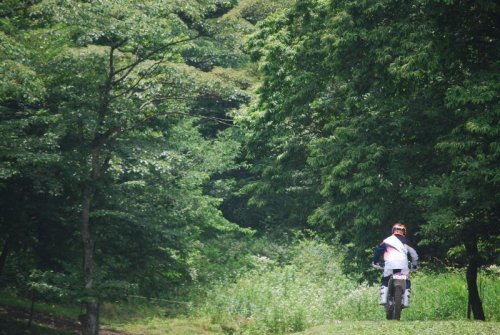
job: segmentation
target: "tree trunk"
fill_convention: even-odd
[[[101,151],[103,144],[110,136],[107,132],[103,133],[101,128],[104,124],[106,115],[108,112],[110,100],[110,93],[113,87],[113,79],[115,74],[114,65],[114,52],[117,46],[111,46],[109,56],[109,70],[107,78],[102,89],[99,107],[97,110],[97,120],[91,145],[90,165],[91,169],[89,180],[85,183],[82,200],[82,212],[81,233],[84,249],[84,273],[85,289],[87,298],[86,305],[86,313],[80,316],[80,320],[82,324],[82,335],[98,335],[99,331],[99,302],[98,297],[93,293],[94,271],[94,261],[93,257],[94,249],[94,242],[92,238],[90,226],[90,215],[92,199],[97,189],[99,181],[101,180],[101,171],[106,168],[102,165],[101,156]],[[84,145],[83,126],[79,126],[81,134],[80,134],[82,149]]]
[[[477,245],[477,240],[473,239],[469,239],[465,244],[466,251],[469,259],[467,268],[466,277],[468,289],[468,309],[471,309],[475,320],[485,320],[485,316],[480,297],[477,282],[478,271],[480,264],[480,259],[478,250]],[[470,317],[470,313],[468,313],[468,317]]]
[[[98,297],[93,293],[94,275],[94,261],[93,257],[94,251],[94,242],[92,238],[90,226],[90,219],[91,203],[98,183],[101,177],[101,149],[97,141],[92,149],[91,156],[91,173],[90,180],[86,182],[83,192],[82,201],[82,211],[81,234],[84,250],[84,278],[86,295],[88,299],[86,303],[86,313],[79,318],[82,323],[82,335],[98,335],[99,331],[99,304]]]
[[[96,301],[86,302],[86,314],[80,316],[80,320],[82,323],[82,335],[98,335],[99,331],[99,303]]]
[[[3,247],[2,252],[0,255],[0,277],[3,272],[3,270],[5,266],[7,257],[10,251],[10,236],[8,236],[5,242]]]
[[[94,278],[94,259],[93,261],[94,243],[91,235],[90,226],[90,209],[93,191],[92,185],[88,184],[84,187],[82,203],[82,211],[81,234],[84,250],[84,281],[86,294],[88,301],[86,301],[86,313],[80,316],[80,320],[82,324],[82,335],[97,335],[99,327],[98,322],[98,302],[92,291]]]

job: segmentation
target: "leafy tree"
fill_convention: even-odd
[[[478,4],[466,1],[422,1],[409,3],[394,1],[299,1],[288,11],[265,22],[251,44],[254,57],[260,60],[263,81],[259,103],[255,111],[256,143],[273,143],[262,151],[251,148],[261,166],[260,173],[265,177],[270,166],[277,166],[269,178],[263,180],[263,194],[272,194],[276,189],[272,181],[306,170],[321,177],[320,186],[311,192],[321,193],[322,199],[308,207],[309,222],[329,229],[350,249],[348,263],[352,270],[367,267],[372,245],[388,231],[392,223],[402,221],[425,242],[440,242],[448,247],[421,250],[431,254],[464,245],[469,257],[468,270],[469,299],[475,318],[484,319],[475,281],[480,258],[485,264],[495,260],[479,250],[492,244],[493,223],[498,216],[497,157],[496,151],[498,98],[492,93],[498,88],[498,27],[497,23],[498,5],[488,1]],[[302,143],[303,158],[287,166],[278,165],[283,157],[294,157],[295,147],[286,143]],[[289,182],[285,182],[282,188],[294,186]]]
[[[13,19],[4,22],[6,27],[16,20],[21,21],[19,34],[2,35],[8,42],[10,55],[2,56],[12,60],[2,73],[14,78],[2,86],[1,105],[19,104],[33,95],[39,104],[29,106],[42,125],[36,127],[28,117],[1,124],[14,135],[1,136],[6,144],[9,136],[19,136],[19,144],[2,147],[2,169],[6,183],[14,183],[13,175],[19,174],[30,183],[40,183],[43,167],[56,182],[53,190],[46,185],[40,190],[43,195],[54,193],[47,201],[64,205],[56,211],[65,218],[58,228],[70,224],[79,216],[83,252],[71,251],[71,257],[81,256],[84,260],[83,281],[86,312],[81,318],[84,334],[96,334],[98,330],[99,295],[107,280],[116,278],[137,281],[149,277],[139,289],[159,292],[160,286],[186,277],[185,270],[189,255],[197,238],[205,230],[235,230],[235,226],[223,219],[217,208],[221,200],[205,196],[203,189],[209,177],[230,167],[237,145],[223,136],[216,136],[217,128],[212,124],[209,141],[199,135],[192,118],[225,122],[219,117],[202,114],[197,107],[204,92],[210,92],[208,102],[221,98],[232,103],[231,107],[213,106],[221,109],[220,115],[247,98],[230,84],[186,65],[187,50],[211,43],[210,30],[204,23],[205,16],[217,16],[221,8],[230,8],[232,2],[214,1],[194,1],[179,3],[117,1],[94,3],[79,1],[43,1],[23,6],[22,12],[12,12]],[[41,165],[41,151],[51,149],[54,154],[50,164]],[[22,161],[37,168],[32,174],[22,169]],[[11,218],[3,212],[2,225],[12,226]],[[32,132],[36,146],[24,148]],[[145,265],[144,277],[137,273],[139,263]],[[26,57],[18,58],[23,49],[27,49]],[[26,201],[31,206],[36,203],[34,197]],[[26,189],[19,189],[19,194],[26,195]],[[125,249],[127,253],[122,257],[117,255]],[[32,85],[21,85],[24,80]],[[19,128],[20,121],[27,125]]]
[[[469,303],[468,316],[472,310],[476,319],[485,319],[477,286],[477,271],[480,266],[495,263],[495,246],[498,242],[498,227],[500,190],[498,180],[500,171],[498,165],[500,158],[498,150],[500,101],[497,93],[500,85],[500,65],[497,55],[500,50],[498,16],[500,7],[492,2],[477,4],[456,1],[447,5],[437,4],[434,9],[443,15],[435,17],[436,25],[435,49],[441,52],[442,72],[448,84],[440,91],[443,98],[439,106],[447,113],[449,128],[438,137],[436,145],[437,154],[445,156],[444,173],[434,175],[416,192],[429,223],[422,227],[422,233],[427,243],[434,243],[446,246],[448,255],[459,254],[465,255],[467,266],[467,280],[469,291]],[[452,16],[454,20],[446,18]]]
[[[24,2],[11,1],[0,5],[0,38],[2,46],[0,53],[0,121],[0,196],[4,204],[10,204],[3,208],[0,219],[2,251],[0,257],[0,275],[4,269],[9,254],[33,249],[33,242],[39,238],[38,233],[43,233],[47,217],[44,208],[55,208],[61,205],[56,199],[61,189],[61,184],[50,171],[53,166],[58,164],[60,157],[57,152],[56,133],[46,130],[58,120],[49,115],[43,105],[46,94],[46,87],[37,72],[33,59],[34,50],[24,43],[22,28],[27,26],[26,13],[28,6]],[[47,257],[42,263],[48,262]],[[45,195],[42,190],[48,190]]]

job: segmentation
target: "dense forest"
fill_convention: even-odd
[[[347,278],[360,286],[376,282],[380,274],[369,268],[374,248],[397,221],[406,224],[425,269],[437,274],[457,270],[466,282],[468,314],[479,320],[499,318],[485,312],[478,275],[499,266],[500,207],[500,5],[495,0],[366,0],[146,0],[3,0],[0,9],[0,290],[41,300],[84,304],[80,318],[83,335],[98,334],[100,306],[107,301],[126,301],[129,296],[189,301],[216,300],[223,295],[221,289],[260,267],[264,271],[269,264],[324,264],[337,257],[336,266],[302,273]],[[288,329],[265,330],[269,333],[285,333]]]

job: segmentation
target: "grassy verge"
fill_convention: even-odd
[[[74,335],[75,333],[63,331],[55,329],[50,328],[45,326],[35,324],[28,328],[28,324],[24,321],[14,320],[7,320],[0,317],[0,335],[12,335],[16,334],[33,335]]]
[[[294,333],[294,335],[332,335],[330,334],[341,335],[393,334],[404,335],[496,335],[500,334],[500,324],[496,322],[464,321],[417,321],[405,322],[383,321],[338,321],[331,324],[315,327],[299,333]]]
[[[114,328],[125,332],[131,335],[194,335],[219,335],[226,334],[223,329],[219,326],[211,324],[209,320],[205,318],[192,318],[186,317],[184,318],[150,318],[134,321],[127,323],[123,323]]]
[[[124,303],[122,304],[105,304],[102,309],[102,322],[113,329],[119,330],[131,335],[139,334],[156,335],[208,335],[223,334],[221,327],[211,324],[209,318],[193,318],[185,315],[174,317],[165,317],[166,310],[165,307],[157,306],[143,303],[139,304],[130,304]]]
[[[140,303],[106,303],[101,306],[101,325],[106,328],[132,335],[212,335],[225,334],[220,326],[213,325],[207,318],[192,318],[185,315],[177,317],[165,317],[166,308],[149,303],[144,302]],[[0,294],[0,305],[9,306],[17,311],[17,316],[0,315],[0,335],[24,334],[29,335],[67,335],[76,333],[58,329],[52,321],[47,323],[51,326],[35,323],[28,329],[28,318],[31,302],[14,296],[3,290]],[[76,321],[80,310],[78,306],[61,305],[38,302],[35,306],[35,315],[46,314],[55,319],[61,318]]]
[[[481,273],[478,282],[488,323],[466,322],[467,290],[464,271],[450,270],[443,273],[418,272],[412,275],[412,291],[411,308],[403,310],[401,322],[392,323],[385,321],[384,309],[378,305],[378,285],[359,284],[342,273],[338,252],[333,247],[317,241],[305,241],[291,251],[284,264],[263,256],[255,257],[252,269],[244,273],[234,282],[223,282],[208,293],[203,306],[194,308],[190,304],[172,305],[172,301],[164,300],[164,306],[156,305],[162,299],[131,301],[127,303],[105,304],[101,307],[101,323],[107,327],[133,335],[253,335],[298,333],[305,335],[328,334],[378,334],[386,332],[421,335],[430,334],[498,334],[500,315],[500,282],[498,278],[500,271],[495,267]],[[37,302],[35,311],[55,314],[75,321],[80,311],[79,306],[64,306]],[[20,307],[29,310],[31,302],[0,292],[0,304]],[[10,324],[0,329],[13,327],[17,324]],[[12,331],[8,334],[24,333]]]

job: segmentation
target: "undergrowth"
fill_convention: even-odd
[[[363,327],[373,327],[371,322],[380,323],[385,317],[383,308],[378,305],[378,285],[361,284],[342,273],[341,253],[334,247],[325,243],[310,240],[303,241],[285,253],[280,261],[263,256],[254,256],[249,267],[231,282],[225,280],[212,287],[198,304],[178,305],[166,300],[160,305],[161,299],[102,304],[101,319],[103,324],[135,334],[229,334],[248,335],[281,334],[303,331],[319,325],[340,325],[358,320]],[[412,274],[412,288],[411,307],[402,311],[402,320],[415,322],[444,320],[462,322],[466,320],[467,306],[467,289],[464,270],[446,269],[440,273],[422,271]],[[499,274],[498,267],[492,267],[487,271],[482,271],[479,276],[478,283],[486,315],[489,321],[500,321],[499,283],[497,279]],[[35,306],[36,310],[68,317],[75,320],[80,311],[79,305],[61,305],[37,302]],[[15,306],[29,309],[30,302],[0,291],[0,304]],[[319,335],[331,328],[320,328]]]
[[[256,257],[255,261],[258,265],[255,269],[242,276],[233,285],[223,284],[211,291],[202,310],[203,314],[210,317],[213,323],[222,325],[227,333],[244,334],[281,334],[301,331],[314,326],[329,323],[336,320],[383,320],[385,316],[383,308],[378,305],[378,285],[359,284],[342,273],[338,251],[333,247],[324,243],[313,241],[303,241],[295,248],[292,260],[287,265],[280,265],[264,257]],[[412,287],[413,291],[410,308],[403,311],[402,320],[455,320],[466,319],[467,290],[464,271],[450,270],[443,274],[434,274],[423,272],[416,272],[412,277]],[[481,273],[479,280],[485,311],[490,320],[498,321],[500,317],[498,293],[500,286],[496,278],[498,274]]]
[[[68,304],[52,303],[43,301],[35,300],[34,305],[35,311],[40,312],[58,315],[64,317],[72,319],[77,319],[77,317],[81,312],[81,306],[73,304],[72,305]],[[31,309],[31,301],[24,298],[18,297],[11,292],[7,290],[2,290],[0,293],[0,305],[5,305],[22,308],[22,309],[29,310]]]

